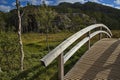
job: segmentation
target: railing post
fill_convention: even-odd
[[[103,39],[102,38],[102,33],[100,33],[99,36],[99,40]],[[102,30],[102,26],[101,25],[100,30]]]
[[[89,31],[87,36],[89,37],[88,45],[88,49],[90,49],[90,43],[91,45],[90,40],[90,31]]]
[[[107,36],[106,34],[106,38],[109,38],[108,34]]]
[[[110,38],[107,36],[106,34],[106,38]]]
[[[64,80],[64,60],[63,53],[61,53],[58,57],[58,79],[60,80]]]

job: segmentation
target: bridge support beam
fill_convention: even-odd
[[[64,80],[64,60],[63,53],[61,53],[58,58],[58,79],[60,80]]]
[[[99,40],[103,39],[102,38],[102,33],[100,33],[99,36]],[[102,26],[101,25],[100,30],[102,30]]]
[[[89,37],[88,46],[88,51],[90,48],[90,43],[91,45],[90,40],[90,33],[92,32],[89,31],[87,36]]]

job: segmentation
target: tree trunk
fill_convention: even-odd
[[[18,35],[20,48],[20,67],[21,71],[23,71],[24,61],[24,54],[22,41],[21,34],[21,21],[20,8],[19,0],[16,0],[16,4],[18,17],[18,24],[19,22],[18,29]]]

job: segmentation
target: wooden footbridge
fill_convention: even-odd
[[[47,67],[52,61],[58,57],[58,73],[59,71],[58,79],[61,80],[120,80],[120,40],[118,39],[113,39],[111,38],[112,34],[108,27],[102,24],[96,24],[89,26],[81,30],[70,37],[63,42],[50,52],[44,57],[41,60],[43,64]],[[88,47],[89,49],[84,54],[73,67],[68,73],[64,75],[64,65],[69,58],[80,48],[86,43],[88,43]],[[65,54],[63,54],[66,49],[77,40],[83,36],[83,35],[88,34],[85,38],[80,41],[77,45],[73,46],[73,48]],[[96,35],[99,34],[99,36],[100,40],[95,43],[91,48],[90,46],[90,39]],[[107,35],[110,38],[105,38],[101,39],[103,33]]]

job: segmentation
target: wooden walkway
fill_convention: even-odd
[[[92,46],[80,59],[73,67],[64,77],[64,80],[120,80],[120,40],[114,39],[103,39],[99,41]]]

